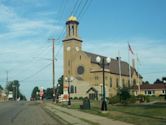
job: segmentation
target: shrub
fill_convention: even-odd
[[[78,98],[79,97],[74,97],[74,100],[77,100]]]
[[[137,97],[140,102],[141,104],[141,102],[145,102],[145,95],[141,94],[137,96]]]
[[[118,96],[112,96],[114,97],[109,98],[109,104],[113,104],[120,103],[120,97]]]
[[[127,104],[130,97],[131,96],[128,88],[123,88],[119,90],[120,102],[123,104]]]
[[[136,96],[131,96],[129,99],[129,103],[136,103],[137,99]]]
[[[150,102],[150,100],[149,96],[145,96],[145,100],[146,102]]]
[[[84,98],[83,97],[79,97],[79,100],[83,100]]]
[[[164,97],[166,95],[160,94],[159,97]]]

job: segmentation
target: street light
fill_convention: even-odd
[[[59,90],[60,84],[58,82],[57,87],[57,92],[56,90],[57,95],[56,93],[57,97],[56,98],[58,102],[59,97],[60,93],[59,95]]]
[[[15,91],[16,94],[15,97],[16,102],[17,100],[17,85],[12,85],[13,88],[15,88],[16,93]],[[13,94],[14,94],[14,93],[13,93]]]
[[[36,95],[36,100],[38,100],[38,98],[39,92],[37,90]]]
[[[72,77],[65,77],[65,80],[68,84],[68,99],[69,97],[68,101],[68,105],[71,105],[70,94],[70,83],[75,79]]]
[[[103,84],[100,84],[101,90],[101,100],[102,98],[102,88]]]
[[[111,62],[111,58],[107,57],[106,59],[104,58],[100,58],[102,57],[98,56],[97,55],[96,60],[100,65],[102,65],[103,79],[103,92],[102,96],[103,96],[101,108],[102,111],[107,111],[107,105],[105,93],[105,71],[104,70],[105,64],[109,64]]]

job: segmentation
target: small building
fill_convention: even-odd
[[[0,102],[6,101],[7,99],[7,95],[5,91],[0,89]]]
[[[155,84],[144,84],[140,85],[140,93],[138,92],[138,88],[136,85],[134,88],[135,95],[141,94],[151,96],[155,95],[156,96],[165,95],[166,93],[166,84],[162,83],[157,83]]]

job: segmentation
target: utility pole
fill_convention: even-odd
[[[6,72],[6,87],[8,84],[8,69]]]
[[[8,69],[6,72],[6,82],[5,93],[8,94],[8,88],[7,90],[8,82],[8,78],[9,80],[8,75]]]
[[[17,100],[17,85],[15,86],[16,88],[15,87],[16,90],[16,102]]]
[[[53,90],[53,102],[55,102],[55,64],[54,59],[55,61],[54,51],[55,47],[53,46],[55,46],[54,42],[55,44],[55,39],[53,38],[54,39],[50,39],[48,40],[52,40],[52,76]]]

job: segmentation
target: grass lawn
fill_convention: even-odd
[[[150,105],[136,104],[124,106],[122,105],[118,106],[108,105],[108,109],[109,109],[108,113],[102,113],[100,109],[100,102],[96,101],[91,101],[91,110],[81,110],[80,108],[80,104],[82,104],[82,101],[78,101],[72,100],[72,104],[69,108],[75,109],[79,109],[78,110],[94,114],[106,117],[113,119],[127,122],[132,123],[136,125],[166,125],[166,103],[164,104],[152,104]],[[62,103],[58,105],[65,106],[66,108],[66,104],[62,104]]]

